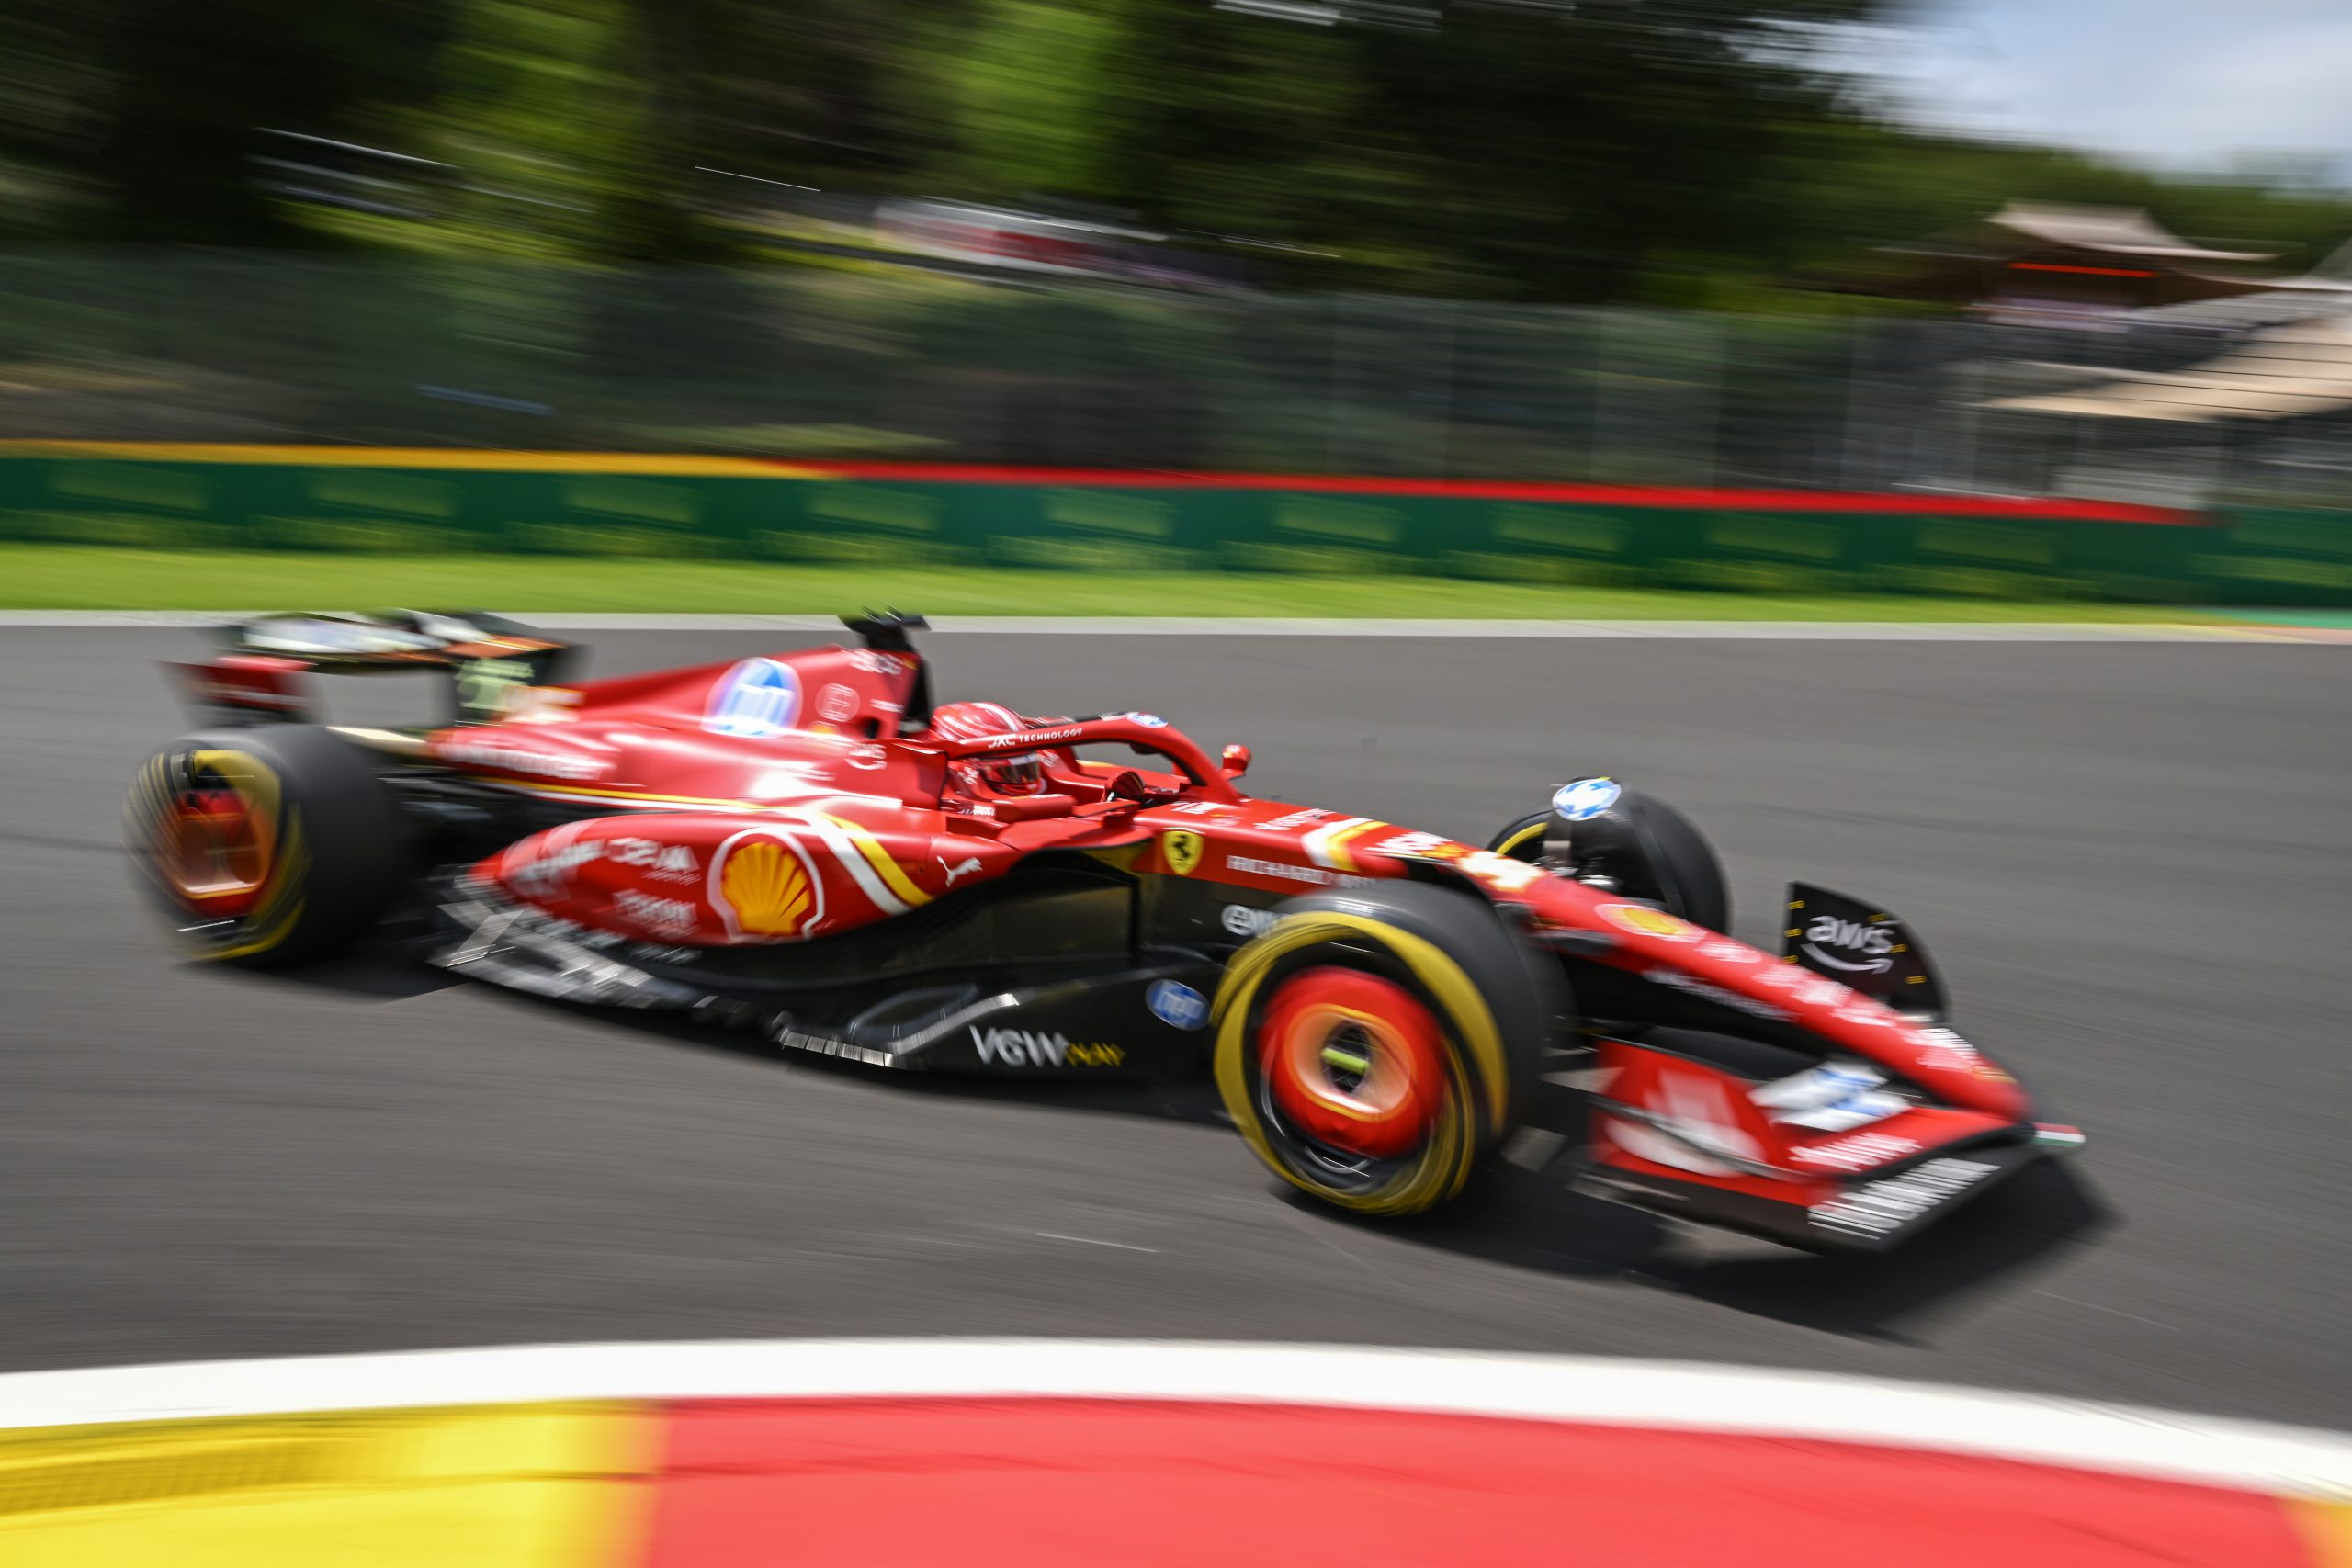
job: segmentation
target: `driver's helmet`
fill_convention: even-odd
[[[1002,795],[1023,795],[1042,793],[1046,787],[1043,755],[1034,750],[1011,755],[957,759],[950,764],[950,777],[967,795],[990,791]],[[932,737],[942,739],[967,740],[1021,732],[1035,727],[1001,704],[981,701],[949,703],[933,709],[930,727]]]

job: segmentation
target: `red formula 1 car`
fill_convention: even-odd
[[[1450,1199],[1523,1116],[1539,1073],[1580,1069],[1591,1089],[1581,1178],[1589,1190],[1670,1214],[1823,1249],[1883,1249],[2078,1133],[2042,1121],[2019,1084],[1948,1025],[1942,990],[1916,938],[1889,914],[1815,888],[1792,887],[1781,956],[1724,936],[1728,902],[1714,854],[1680,814],[1606,777],[1573,780],[1486,846],[1241,792],[1247,749],[1212,753],[1148,712],[1038,720],[988,704],[933,705],[909,616],[850,620],[860,643],[578,684],[561,679],[566,648],[495,616],[411,613],[377,618],[287,617],[232,627],[213,659],[175,668],[211,724],[153,755],[130,799],[130,845],[190,954],[266,964],[325,955],[401,911],[436,928],[431,960],[460,974],[580,1004],[667,1010],[757,1029],[778,1045],[884,1067],[1025,1076],[1213,1073],[1234,1123],[1269,1168],[1318,1199],[1367,1214],[1409,1214]],[[455,700],[451,723],[404,730],[313,723],[310,672],[446,671]]]

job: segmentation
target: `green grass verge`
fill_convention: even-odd
[[[2161,607],[1877,596],[1788,597],[1712,592],[1599,589],[1396,577],[1331,578],[1250,574],[1129,574],[735,563],[702,560],[502,556],[372,556],[257,552],[172,552],[40,545],[0,545],[0,608],[72,610],[310,608],[345,609],[390,605],[477,606],[521,611],[823,614],[883,604],[934,615],[1213,615],[1575,619],[1773,619],[1933,621],[2186,621],[2211,617]]]

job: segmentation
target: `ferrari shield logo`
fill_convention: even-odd
[[[1199,863],[1204,852],[1204,840],[1200,833],[1187,829],[1170,829],[1161,834],[1160,844],[1164,859],[1170,870],[1180,875],[1190,875]]]

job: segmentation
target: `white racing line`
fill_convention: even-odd
[[[1092,1340],[931,1338],[553,1345],[0,1373],[0,1427],[40,1427],[153,1420],[571,1400],[743,1398],[1046,1397],[1299,1404],[1475,1415],[1859,1443],[1985,1456],[2341,1502],[2352,1499],[2352,1435],[2069,1399],[1826,1374],[1669,1361],[1299,1345]]]
[[[937,633],[1104,636],[1515,638],[1595,638],[1751,640],[2075,642],[2209,642],[2272,643],[2308,641],[2287,627],[2221,623],[2076,623],[1422,619],[1331,618],[957,616],[931,617],[930,628]],[[839,619],[822,615],[500,612],[533,626],[556,631],[724,631],[841,632]],[[270,613],[259,611],[0,611],[0,628],[198,627],[218,626]]]

